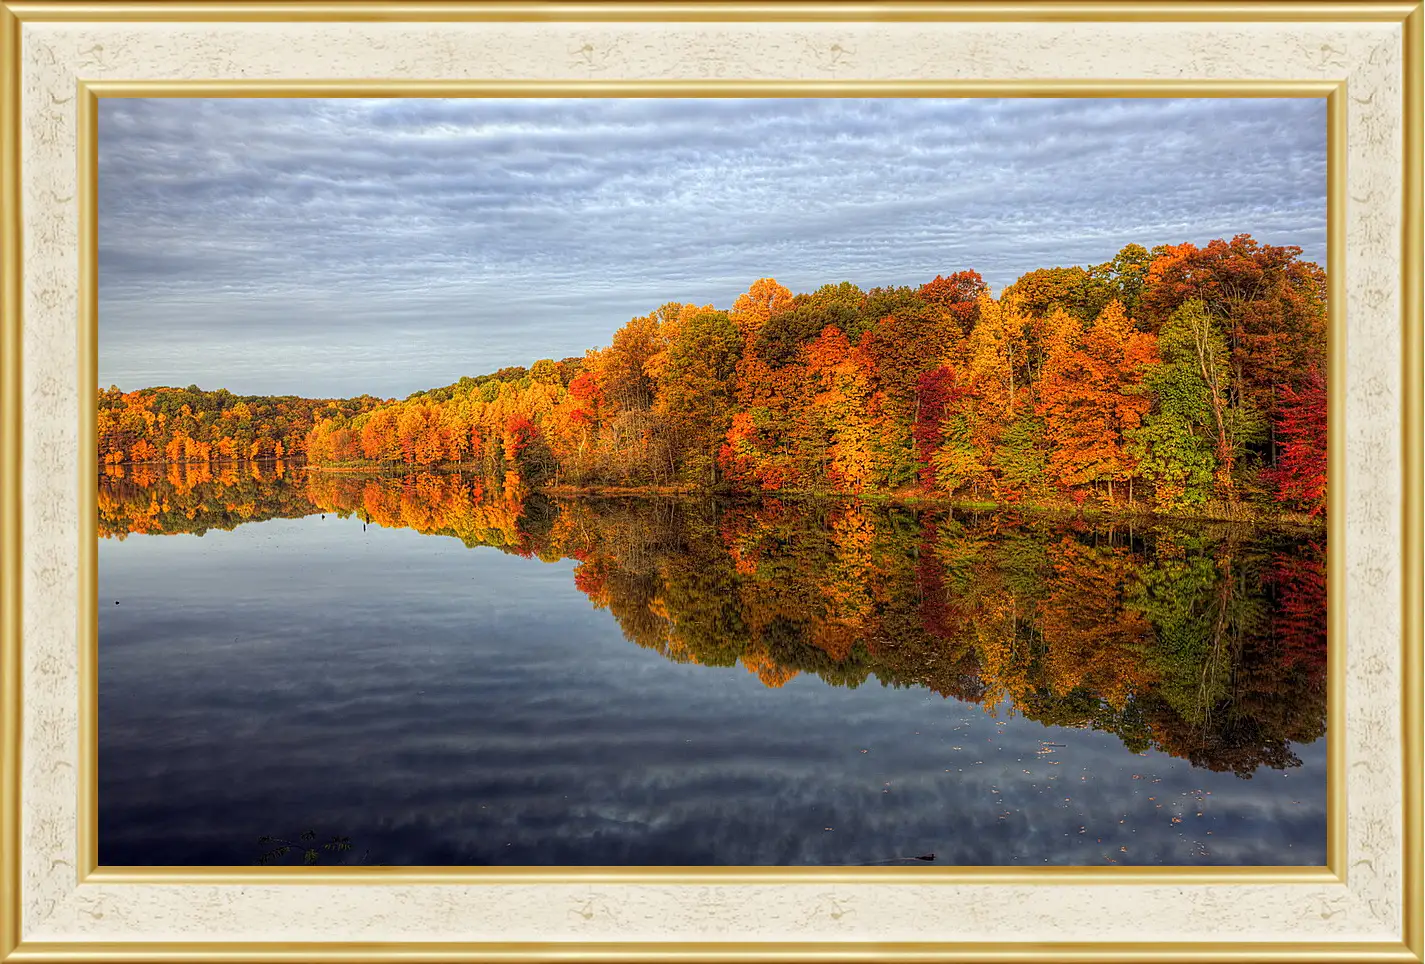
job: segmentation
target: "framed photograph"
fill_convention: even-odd
[[[0,230],[3,726],[0,736],[0,961],[857,960],[1425,961],[1422,799],[1422,21],[1420,3],[83,3],[0,0]]]

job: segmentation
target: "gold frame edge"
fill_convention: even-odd
[[[1425,485],[1425,406],[1421,405],[1425,389],[1425,250],[1421,235],[1425,216],[1425,137],[1425,5],[1417,4],[1403,23],[1403,88],[1401,292],[1403,417],[1402,434],[1402,694],[1404,823],[1403,830],[1403,941],[1416,961],[1425,960],[1425,826],[1422,803],[1425,792],[1425,723],[1422,719],[1425,700],[1425,630],[1425,578]]]
[[[0,889],[0,961],[9,957],[20,943],[20,760],[22,733],[21,591],[22,457],[21,441],[22,377],[22,337],[21,308],[22,224],[20,198],[20,24],[11,9],[0,7],[0,332],[0,463],[0,733]]]
[[[1177,882],[1186,885],[1233,884],[1322,884],[1345,880],[1344,645],[1328,645],[1327,863],[1323,866],[1160,867],[1116,866],[1013,867],[1009,866],[825,867],[410,867],[100,866],[97,845],[97,523],[86,515],[80,522],[80,672],[79,880],[107,884],[404,884],[417,883],[479,884],[636,883],[683,884],[851,883],[912,884],[1112,884]],[[283,82],[224,80],[208,82],[170,81],[81,82],[77,91],[79,172],[81,292],[79,318],[80,415],[83,468],[95,481],[80,480],[82,509],[95,504],[98,471],[91,410],[97,405],[98,313],[97,242],[97,99],[128,97],[290,97],[379,95],[540,97],[925,96],[1273,97],[1324,98],[1327,106],[1328,164],[1328,265],[1344,260],[1347,97],[1340,81],[1212,81],[835,81],[468,81],[432,83],[391,81]],[[1330,639],[1345,639],[1344,609],[1336,598],[1344,586],[1343,556],[1329,547],[1345,538],[1343,500],[1328,511],[1328,613]],[[1329,270],[1328,322],[1330,345],[1344,346],[1344,274],[1334,282]],[[1327,384],[1333,414],[1344,408],[1344,348],[1331,350],[1334,368]],[[1335,492],[1344,470],[1344,432],[1330,436],[1337,448],[1327,466]]]
[[[1327,801],[1326,842],[1327,866],[1344,882],[1347,860],[1345,728],[1345,692],[1347,621],[1345,594],[1345,548],[1346,494],[1345,487],[1346,323],[1345,257],[1348,100],[1344,84],[1327,96],[1327,478],[1327,721]]]
[[[79,507],[96,506],[96,512],[82,512],[79,521],[78,616],[79,722],[79,799],[77,883],[83,881],[89,869],[97,866],[98,607],[97,516],[98,467],[96,454],[93,466],[84,457],[78,481]],[[96,98],[79,83],[76,93],[78,144],[77,196],[79,204],[80,288],[77,348],[80,370],[90,377],[82,381],[79,402],[79,442],[82,452],[97,452],[97,401],[98,341],[97,326],[98,258],[97,189],[98,167],[97,142],[98,116]]]
[[[663,962],[667,964],[741,964],[745,962],[864,962],[918,964],[925,962],[1004,964],[1043,964],[1046,960],[1068,964],[1200,964],[1209,958],[1252,964],[1414,964],[1420,960],[1402,942],[1330,942],[1278,943],[1252,942],[1154,943],[1038,942],[941,944],[928,942],[646,942],[413,943],[399,942],[186,942],[157,945],[130,943],[55,944],[37,942],[22,946],[9,960],[11,964],[87,964],[99,960],[121,964],[369,964],[398,960],[405,964],[450,964],[476,961],[497,964],[520,962]]]
[[[668,22],[876,22],[954,21],[963,22],[1073,22],[1096,21],[1147,22],[1252,21],[1260,22],[1403,21],[1416,5],[1410,0],[1105,0],[779,0],[549,0],[413,0],[404,3],[387,0],[158,0],[10,0],[9,5],[22,21],[152,21],[175,22],[240,21],[290,22],[317,21],[515,22],[519,21],[610,22],[657,20]]]

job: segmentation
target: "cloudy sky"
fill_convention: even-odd
[[[796,292],[847,279],[861,285],[918,284],[939,274],[974,267],[997,290],[1033,267],[1104,262],[1126,243],[1203,242],[1245,231],[1268,243],[1300,245],[1309,259],[1325,264],[1325,100],[454,100],[105,100],[100,101],[100,383],[129,389],[163,384],[324,397],[370,393],[392,398],[532,359],[583,354],[632,317],[675,299],[725,307],[757,277],[773,276]]]

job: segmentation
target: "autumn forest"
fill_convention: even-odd
[[[1326,283],[1323,268],[1302,260],[1297,247],[1274,247],[1241,235],[1204,245],[1127,246],[1104,265],[1031,270],[994,297],[977,271],[962,269],[913,286],[863,289],[846,282],[796,294],[769,278],[756,281],[727,308],[670,302],[616,330],[610,345],[564,360],[543,359],[392,400],[241,396],[194,387],[99,392],[98,457],[101,465],[237,463],[281,459],[310,468],[458,470],[497,489],[714,491],[723,493],[888,495],[965,505],[1082,508],[1232,519],[1321,516],[1326,506]]]

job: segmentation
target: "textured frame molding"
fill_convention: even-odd
[[[1228,960],[1421,960],[1421,214],[1421,6],[1417,3],[999,3],[935,4],[25,3],[0,1],[0,202],[0,302],[4,352],[0,370],[0,599],[4,713],[0,754],[0,959],[22,961],[541,960],[545,959]],[[94,328],[93,107],[96,96],[452,96],[625,95],[637,87],[651,96],[925,96],[1327,95],[1332,99],[1330,246],[1332,310],[1332,768],[1330,868],[1138,869],[877,868],[873,874],[805,868],[721,868],[714,871],[392,868],[366,874],[236,869],[127,871],[93,867],[90,700],[94,678],[86,606],[93,552],[92,373]],[[1150,942],[1139,925],[1096,919],[1128,910],[1165,924]],[[498,919],[505,930],[485,928],[472,912]]]

